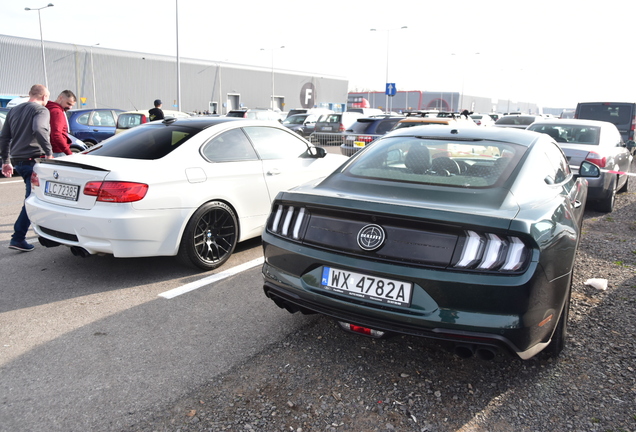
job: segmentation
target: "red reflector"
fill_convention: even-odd
[[[371,329],[359,326],[352,324],[350,324],[350,330],[354,332],[366,335],[371,335]]]
[[[148,185],[139,183],[129,182],[117,182],[108,181],[104,182],[90,182],[85,185],[84,190],[84,195],[97,197],[97,201],[108,202],[123,203],[139,201],[145,197],[148,189]]]
[[[34,172],[32,172],[31,178],[30,182],[31,181],[32,186],[40,186],[39,179],[38,175]]]

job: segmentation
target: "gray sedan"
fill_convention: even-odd
[[[626,147],[616,126],[612,123],[600,121],[569,119],[535,121],[527,130],[545,133],[553,137],[565,154],[572,169],[576,174],[582,160],[588,160],[601,168],[601,177],[588,180],[588,201],[594,203],[597,210],[604,212],[612,212],[614,205],[616,192],[627,192],[632,156]]]

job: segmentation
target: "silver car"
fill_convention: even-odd
[[[627,192],[632,155],[627,149],[616,126],[608,122],[588,120],[566,119],[536,121],[526,129],[530,130],[545,133],[553,137],[565,154],[569,164],[574,173],[578,174],[578,168],[583,160],[588,160],[601,168],[601,177],[588,179],[588,202],[593,202],[597,210],[604,212],[612,212],[614,205],[616,192]]]

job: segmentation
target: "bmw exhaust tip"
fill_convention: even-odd
[[[465,344],[457,344],[454,349],[454,353],[459,357],[463,359],[467,359],[472,357],[474,355],[475,349],[474,351],[474,346]]]
[[[70,249],[72,253],[74,256],[78,256],[84,258],[90,257],[91,255],[92,254],[85,249],[81,247],[75,246],[71,246]]]

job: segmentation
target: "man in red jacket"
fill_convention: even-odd
[[[71,140],[68,136],[68,122],[65,112],[72,108],[76,102],[76,97],[72,91],[68,90],[63,90],[54,102],[50,100],[45,106],[50,112],[50,140],[54,157],[58,157],[72,154],[70,147]]]

